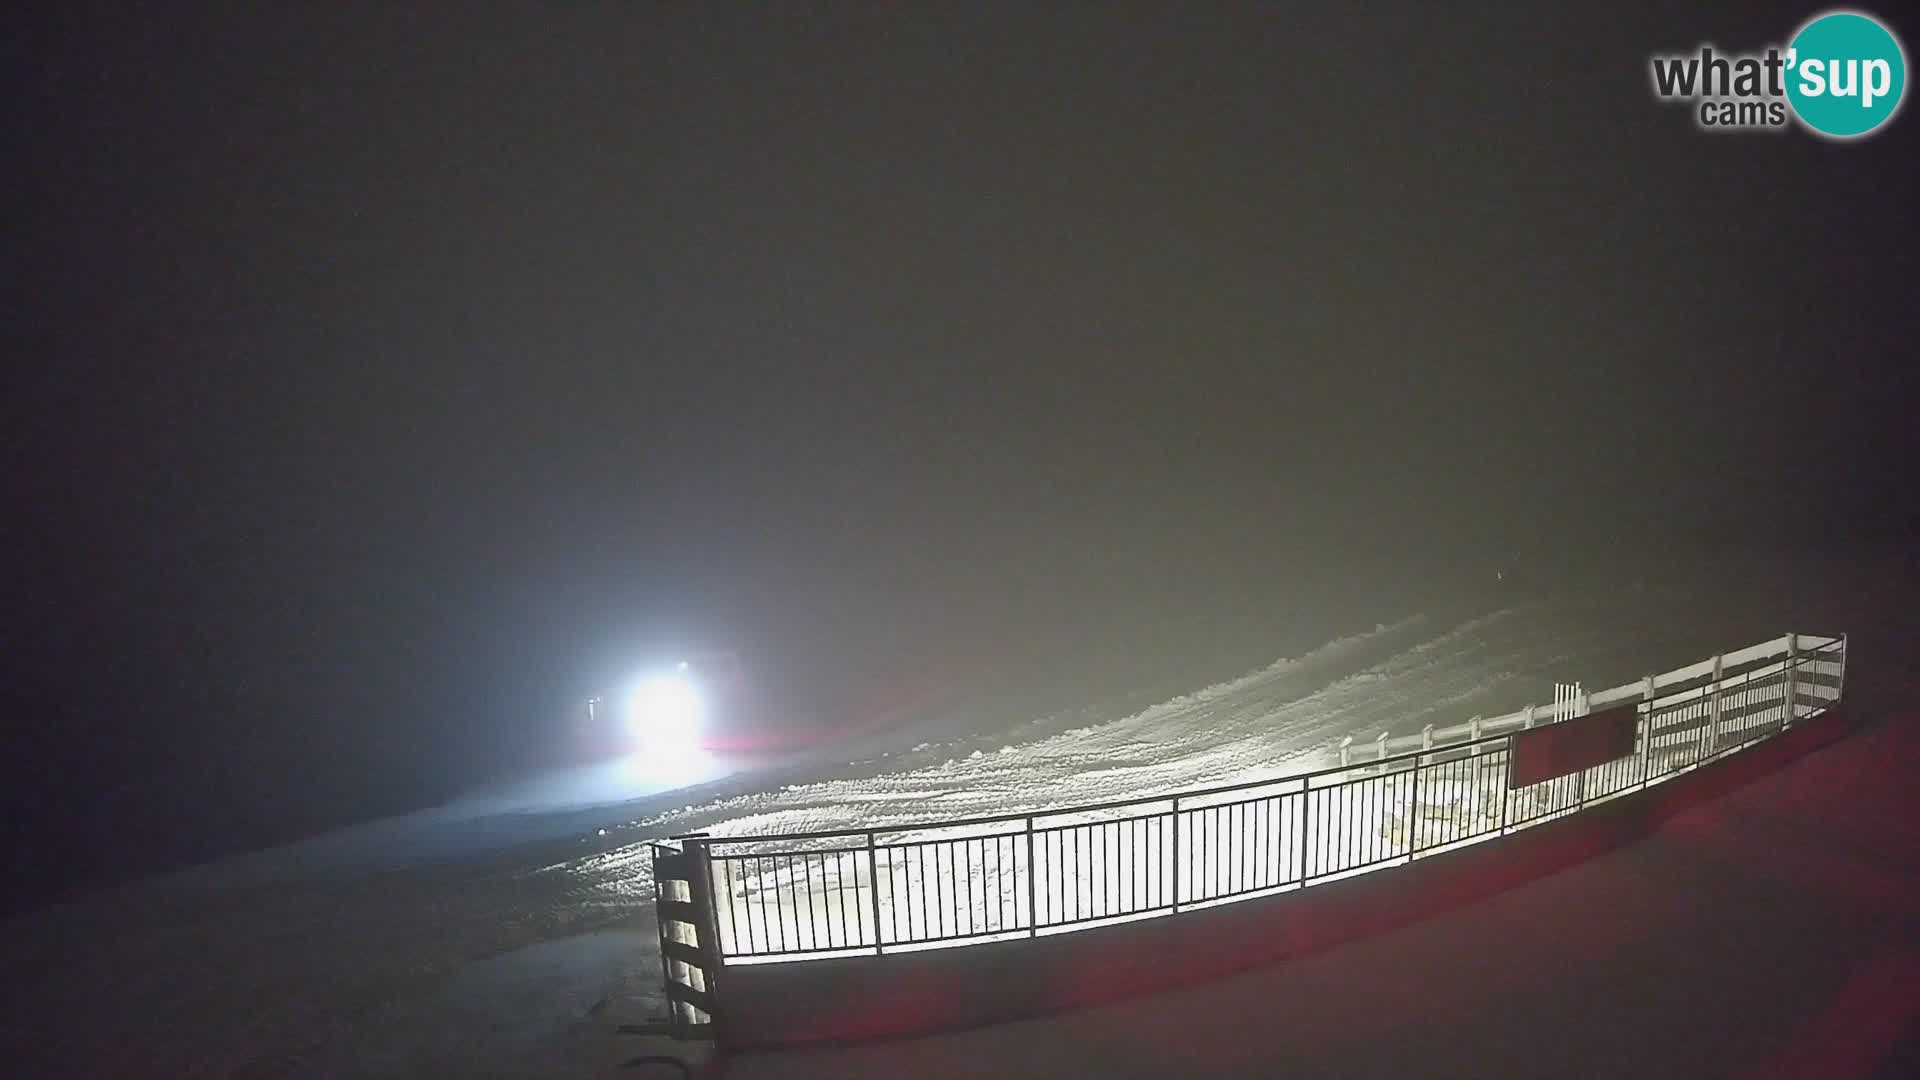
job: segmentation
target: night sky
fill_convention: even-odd
[[[9,347],[0,444],[7,889],[37,896],[428,803],[549,756],[569,708],[644,657],[705,648],[737,654],[776,723],[822,723],[1045,642],[1253,604],[1298,604],[1306,643],[1418,607],[1425,586],[1484,581],[1497,568],[1564,583],[1721,558],[1727,551],[1880,551],[1915,539],[1915,115],[1850,146],[1789,133],[1709,136],[1649,92],[1649,52],[1778,43],[1814,8],[1735,2],[1686,11],[1404,4],[1313,14],[1296,5],[515,5],[56,4],[13,37],[6,179]]]

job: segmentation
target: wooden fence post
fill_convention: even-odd
[[[1787,636],[1787,648],[1784,675],[1784,707],[1781,728],[1789,727],[1795,718],[1797,643],[1795,635],[1790,632]]]
[[[1639,751],[1641,778],[1642,784],[1650,777],[1651,743],[1654,731],[1654,708],[1653,703],[1656,690],[1656,677],[1650,673],[1643,678],[1642,693],[1644,708],[1641,722]]]
[[[1712,753],[1716,746],[1722,718],[1723,705],[1721,691],[1721,686],[1724,670],[1724,655],[1716,654],[1712,659],[1712,684],[1709,709],[1709,722],[1706,737],[1706,753]]]

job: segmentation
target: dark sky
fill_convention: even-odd
[[[1738,2],[1670,11],[1406,4],[1312,13],[1293,5],[685,5],[58,4],[14,37],[5,241],[11,267],[3,461],[9,884],[41,892],[430,801],[546,752],[564,706],[662,648],[727,648],[797,717],[831,717],[885,688],[988,662],[1027,636],[1187,614],[1268,590],[1336,596],[1526,564],[1563,577],[1744,547],[1901,545],[1913,537],[1916,117],[1852,146],[1789,134],[1710,137],[1649,95],[1648,52],[1780,42],[1813,9]]]

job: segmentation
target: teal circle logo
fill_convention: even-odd
[[[1877,130],[1895,115],[1903,99],[1905,84],[1905,57],[1900,43],[1888,28],[1875,18],[1854,11],[1835,11],[1815,17],[1790,42],[1786,94],[1796,115],[1811,131],[1833,138],[1855,138]]]

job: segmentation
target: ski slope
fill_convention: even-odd
[[[0,1019],[0,1045],[19,1075],[576,1075],[584,1046],[602,1046],[613,1023],[660,1011],[645,839],[700,829],[725,836],[924,821],[1051,808],[1287,774],[1331,763],[1341,736],[1411,731],[1546,700],[1555,678],[1606,686],[1784,631],[1786,618],[1767,605],[1702,607],[1696,592],[1623,592],[1505,608],[1461,622],[1410,616],[1120,716],[1036,716],[1016,723],[948,721],[949,737],[896,752],[849,745],[829,759],[750,764],[615,802],[475,802],[416,814],[83,897],[0,924],[0,945],[13,975]]]

